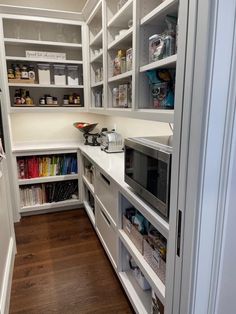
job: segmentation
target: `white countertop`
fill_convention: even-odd
[[[107,175],[109,179],[115,182],[118,186],[120,191],[140,212],[145,213],[147,219],[155,226],[159,229],[166,238],[168,238],[169,228],[169,224],[148,204],[137,195],[134,191],[124,180],[124,153],[107,153],[101,150],[101,148],[92,146],[86,145],[82,142],[77,142],[65,141],[63,142],[45,142],[41,143],[37,142],[37,144],[33,143],[19,143],[13,146],[12,152],[20,155],[25,153],[26,154],[37,152],[64,151],[62,150],[79,150],[96,166]]]
[[[79,148],[83,155],[89,158],[94,165],[98,167],[101,171],[105,172],[109,179],[114,181],[119,187],[120,192],[139,210],[144,214],[151,223],[159,229],[164,236],[168,239],[169,227],[168,222],[161,217],[155,210],[137,195],[134,191],[124,180],[124,153],[107,153],[103,151],[98,147],[89,146],[81,144]]]

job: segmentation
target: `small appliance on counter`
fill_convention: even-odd
[[[92,124],[84,122],[76,122],[73,124],[75,128],[76,128],[82,132],[85,139],[85,145],[96,146],[100,146],[100,144],[98,141],[99,136],[100,138],[100,133],[91,133],[97,125],[97,123]]]
[[[108,153],[114,153],[123,152],[123,142],[121,134],[117,133],[117,132],[113,130],[111,131],[103,131],[101,134],[101,150],[102,150]]]
[[[131,186],[139,195],[153,206],[155,210],[161,213],[165,218],[169,217],[170,184],[171,174],[172,146],[172,136],[158,136],[156,137],[141,137],[125,139],[124,145],[125,155],[125,182]]]

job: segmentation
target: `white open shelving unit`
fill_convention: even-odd
[[[46,94],[58,98],[58,105],[62,107],[64,95],[71,95],[75,93],[80,96],[81,105],[77,106],[78,111],[85,108],[86,94],[84,91],[83,78],[83,73],[85,72],[84,53],[84,49],[82,43],[83,34],[82,29],[84,29],[83,23],[74,21],[53,19],[49,18],[37,18],[25,16],[6,15],[2,17],[2,26],[3,38],[2,45],[4,49],[3,56],[6,62],[6,70],[11,67],[11,64],[28,65],[33,65],[36,76],[35,84],[29,84],[23,80],[19,83],[8,83],[9,91],[8,112],[11,113],[14,106],[14,94],[17,89],[23,89],[28,90],[33,100],[36,111],[39,104],[39,98]],[[52,66],[58,64],[67,66],[72,65],[78,66],[79,85],[57,85],[53,84],[53,77]],[[36,58],[34,57],[30,58],[26,57],[26,50],[37,51],[57,52],[66,54],[65,60],[60,59]],[[50,84],[42,84],[36,83],[39,81],[38,77],[37,64],[50,64]],[[21,108],[18,106],[15,112],[25,112],[26,106]],[[65,74],[67,77],[67,69]]]
[[[103,43],[104,39],[103,37],[104,33],[103,24],[103,0],[98,1],[98,2],[86,23],[87,23],[88,27],[88,39],[89,61],[89,72],[90,76],[89,85],[90,92],[89,93],[89,107],[103,107],[104,83],[104,66],[103,62],[104,58],[104,47]]]
[[[153,107],[153,102],[151,89],[146,72],[151,70],[164,69],[175,70],[177,65],[177,54],[168,57],[149,64],[148,56],[149,54],[148,37],[156,33],[161,33],[165,28],[165,15],[178,16],[178,6],[179,2],[177,0],[153,1],[144,2],[137,0],[129,0],[118,10],[117,5],[117,1],[109,0],[105,0],[98,3],[87,22],[88,28],[90,28],[91,20],[95,17],[101,5],[104,11],[102,32],[103,34],[103,55],[101,51],[97,57],[92,56],[91,60],[98,61],[103,57],[103,95],[104,105],[102,110],[96,108],[92,100],[98,87],[94,82],[93,72],[91,78],[90,96],[91,102],[88,111],[100,114],[111,115],[116,111],[116,115],[173,123],[174,113],[174,109],[157,109]],[[133,48],[133,66],[131,71],[125,72],[117,76],[113,76],[113,62],[118,50],[132,48]],[[123,84],[132,83],[132,101],[131,108],[127,108],[113,107],[113,89],[118,87]],[[133,20],[133,26],[128,29],[128,21]],[[90,61],[92,68],[94,63]],[[122,30],[121,34],[118,33]]]

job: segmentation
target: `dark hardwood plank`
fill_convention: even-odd
[[[10,313],[27,314],[47,314],[51,313],[66,314],[114,314],[127,314],[134,313],[130,305],[115,273],[96,235],[84,210],[83,209],[22,218],[21,222],[15,225],[18,252],[15,262],[11,296]]]

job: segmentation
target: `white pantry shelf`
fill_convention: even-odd
[[[52,182],[65,181],[78,179],[78,174],[69,174],[67,175],[62,175],[52,176],[40,177],[28,179],[19,179],[18,182],[19,185],[24,185],[37,184],[41,183]]]
[[[163,24],[164,18],[165,20],[166,15],[177,15],[178,9],[178,0],[165,0],[158,6],[144,17],[141,20],[140,25],[145,25],[149,24],[152,25],[156,25]]]
[[[121,43],[124,44],[131,43],[132,41],[133,27],[129,28],[131,29],[126,29],[128,30],[117,37],[117,38],[108,45],[108,50],[117,48]]]
[[[103,85],[103,81],[99,81],[101,82],[97,82],[91,85],[92,88],[98,87]]]
[[[103,30],[101,29],[95,37],[91,40],[90,45],[91,46],[97,46],[102,45],[102,38]]]
[[[91,60],[90,63],[101,62],[102,62],[103,52],[102,50],[98,55],[94,56]]]
[[[19,212],[22,213],[37,211],[42,210],[53,209],[67,207],[72,206],[76,206],[81,205],[81,201],[78,199],[71,199],[67,200],[58,202],[46,203],[42,204],[38,204],[31,206],[27,206],[21,207]]]
[[[81,60],[59,60],[55,59],[39,58],[29,58],[25,57],[11,56],[6,56],[6,60],[13,61],[31,62],[37,62],[52,63],[73,64],[83,64],[83,61]]]
[[[94,197],[95,193],[93,183],[92,185],[84,174],[82,177],[84,183]]]
[[[102,10],[102,0],[99,0],[93,10],[86,22],[86,24],[90,24],[94,18],[98,15],[100,10]]]
[[[112,17],[108,23],[107,27],[122,27],[122,29],[125,25],[127,26],[129,20],[133,18],[132,17],[133,0],[128,0],[116,14]]]
[[[80,106],[74,107],[63,106],[51,107],[46,107],[34,106],[32,107],[11,107],[9,111],[9,112],[13,114],[16,113],[37,113],[62,112],[87,112],[87,109],[84,107],[78,107]]]
[[[127,78],[131,77],[132,75],[132,71],[127,71],[127,72],[114,76],[109,78],[108,81],[109,83],[121,80]]]
[[[155,292],[162,303],[165,304],[165,286],[157,275],[151,267],[144,258],[145,257],[141,254],[133,243],[123,230],[119,230],[119,236],[122,242],[128,251],[132,256],[134,259],[136,263],[143,273],[145,277],[148,281],[152,288]]]
[[[69,85],[62,85],[46,84],[36,84],[20,83],[8,83],[8,86],[11,87],[26,87],[43,88],[60,88],[77,89],[82,89],[85,87],[82,85],[77,85],[73,86]]]
[[[51,41],[30,40],[26,39],[5,38],[4,38],[4,42],[7,44],[20,45],[18,44],[25,45],[37,45],[54,46],[58,46],[72,48],[82,48],[82,44],[72,43],[57,42]]]
[[[86,211],[93,226],[95,227],[95,217],[93,211],[91,207],[87,201],[84,201],[84,206]]]
[[[141,288],[130,270],[130,271],[119,272],[118,275],[125,290],[133,306],[137,313],[148,314],[150,313],[151,309],[152,299],[151,290],[147,290],[145,291]]]
[[[165,58],[161,60],[156,61],[140,67],[140,72],[144,72],[150,70],[160,68],[172,68],[176,66],[177,58],[177,54],[170,56]]]

